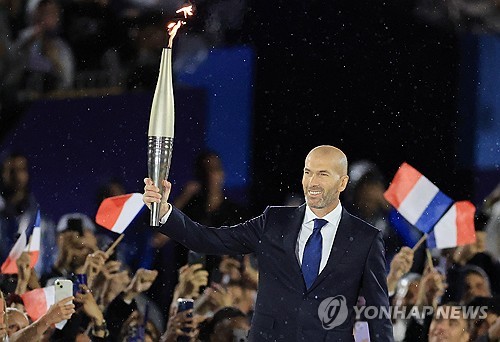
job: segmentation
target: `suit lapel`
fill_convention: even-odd
[[[290,214],[285,222],[289,222],[288,227],[284,227],[283,238],[283,245],[287,255],[287,259],[291,261],[293,272],[303,281],[303,279],[300,265],[296,255],[296,245],[298,237],[302,224],[305,213],[305,204],[300,206]]]
[[[334,270],[337,263],[341,260],[345,253],[351,246],[351,244],[354,240],[357,231],[353,230],[350,222],[351,220],[350,214],[349,214],[342,208],[342,214],[329,257],[327,263],[325,267],[318,276],[313,284],[308,291],[308,292],[312,290],[322,281]]]

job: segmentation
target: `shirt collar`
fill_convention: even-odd
[[[338,222],[341,215],[342,210],[342,206],[340,200],[338,204],[333,210],[323,217],[321,218],[326,220],[330,223],[335,224]],[[310,209],[308,205],[306,205],[306,207],[304,219],[304,223],[310,223],[315,219],[319,217]]]

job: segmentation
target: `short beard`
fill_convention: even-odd
[[[329,204],[335,202],[336,198],[335,197],[335,193],[329,193],[325,194],[325,197],[321,198],[316,205],[310,203],[307,196],[307,192],[304,193],[305,197],[306,203],[310,208],[317,209],[322,209],[326,208]]]
[[[306,201],[308,206],[311,208],[317,209],[321,209],[325,208],[325,205],[313,205],[309,204],[309,201]]]
[[[319,200],[317,204],[312,204],[310,200],[308,198],[306,193],[305,192],[305,197],[306,203],[310,208],[317,209],[322,209],[326,207],[325,202],[326,202],[324,198],[321,198],[320,201]]]

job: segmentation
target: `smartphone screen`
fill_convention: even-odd
[[[55,303],[59,302],[60,301],[65,298],[73,296],[73,283],[71,280],[63,279],[58,279],[54,281],[55,291]],[[63,320],[55,325],[57,329],[61,330],[63,328],[67,321]]]
[[[87,274],[76,274],[76,280],[73,284],[73,295],[75,295],[78,293],[82,293],[84,292],[80,289],[80,285],[87,285]]]
[[[178,312],[186,311],[187,310],[193,309],[194,304],[194,300],[192,299],[184,298],[180,298],[177,300],[178,308]],[[191,340],[189,337],[185,336],[178,336],[177,341],[178,342],[187,342]],[[188,333],[192,330],[189,328],[183,327],[181,330]],[[192,317],[192,314],[188,314],[188,317]]]
[[[56,303],[65,298],[73,296],[73,283],[71,280],[63,279],[58,279],[54,281],[55,289],[55,301]]]

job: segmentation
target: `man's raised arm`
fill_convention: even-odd
[[[233,226],[215,227],[208,227],[200,224],[193,221],[179,210],[167,202],[170,194],[171,187],[171,183],[167,181],[163,181],[164,193],[163,199],[160,193],[160,189],[154,185],[151,179],[146,177],[143,198],[144,203],[151,209],[151,203],[155,202],[160,203],[160,222],[163,224],[157,229],[162,233],[166,235],[194,251],[207,254],[245,254],[255,252],[257,248],[264,225],[265,219],[265,213],[255,218]]]

